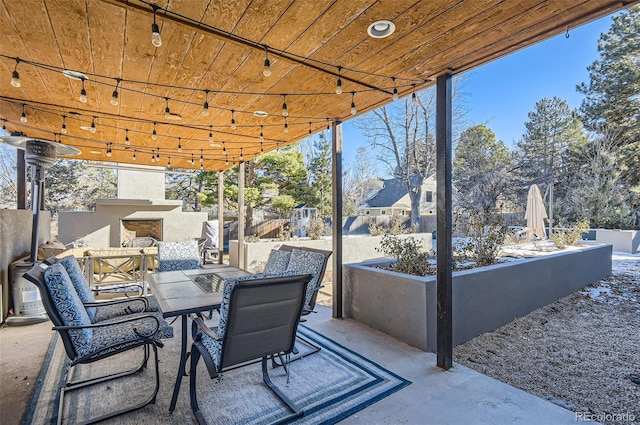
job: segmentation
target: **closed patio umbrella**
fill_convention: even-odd
[[[546,239],[545,225],[544,220],[547,216],[547,215],[540,191],[537,185],[533,184],[528,191],[527,204],[525,215],[525,218],[527,222],[527,227],[537,236],[542,239]]]

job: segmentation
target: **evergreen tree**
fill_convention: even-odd
[[[519,151],[519,170],[520,182],[519,187],[520,203],[524,205],[528,188],[532,184],[537,184],[543,193],[545,201],[549,206],[549,218],[552,219],[554,199],[564,199],[571,175],[571,170],[575,169],[574,152],[586,144],[586,138],[580,121],[564,100],[554,97],[552,99],[544,98],[536,103],[535,110],[529,113],[529,121],[524,124],[527,131],[518,145]]]
[[[453,183],[458,193],[458,204],[464,208],[472,208],[486,217],[495,208],[499,198],[508,199],[513,177],[511,173],[514,162],[513,157],[502,141],[497,141],[493,132],[484,125],[477,125],[463,131],[456,147],[453,164]]]
[[[328,218],[332,216],[332,193],[331,144],[327,139],[323,131],[313,143],[313,156],[309,165],[310,184],[314,200],[312,206],[318,207],[319,216],[323,218]]]
[[[632,185],[640,183],[640,4],[629,8],[614,16],[612,24],[608,32],[601,35],[598,48],[601,57],[588,67],[590,82],[578,85],[577,90],[586,95],[580,109],[585,125],[589,130],[604,133],[611,130],[619,134],[618,143],[622,148],[620,159],[623,178]]]

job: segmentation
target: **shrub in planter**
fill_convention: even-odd
[[[396,262],[388,267],[391,270],[398,272],[421,276],[431,275],[435,273],[435,267],[430,262],[429,256],[430,252],[423,249],[422,244],[411,236],[404,238],[400,238],[396,236],[387,234],[382,239],[380,243],[380,248],[375,248],[387,256],[396,258]]]
[[[552,234],[550,238],[554,243],[556,247],[560,249],[564,249],[568,245],[575,245],[578,240],[580,239],[582,234],[588,233],[590,229],[589,222],[589,218],[583,218],[577,222],[574,226],[571,226],[567,229],[560,230]]]

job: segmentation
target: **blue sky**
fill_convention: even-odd
[[[588,81],[587,67],[599,58],[597,48],[600,35],[607,32],[612,22],[611,15],[569,31],[569,39],[562,34],[465,73],[462,89],[466,94],[465,100],[467,112],[466,119],[469,125],[485,124],[512,150],[525,131],[525,123],[528,119],[528,113],[534,109],[535,103],[543,98],[557,96],[567,102],[571,108],[578,108],[583,98],[583,94],[576,92],[576,85]],[[354,161],[358,147],[368,145],[366,137],[355,125],[355,120],[343,123],[343,158],[345,167]]]

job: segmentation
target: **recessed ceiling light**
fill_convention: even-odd
[[[373,23],[368,27],[367,32],[371,37],[376,38],[383,38],[387,37],[392,34],[395,30],[395,25],[393,22],[386,20],[380,20]]]
[[[269,114],[267,112],[259,110],[257,110],[253,112],[253,115],[257,117],[262,117],[260,118],[267,117]]]
[[[88,77],[84,74],[80,72],[69,70],[64,70],[63,69],[62,74],[71,79],[78,80],[88,80]]]

